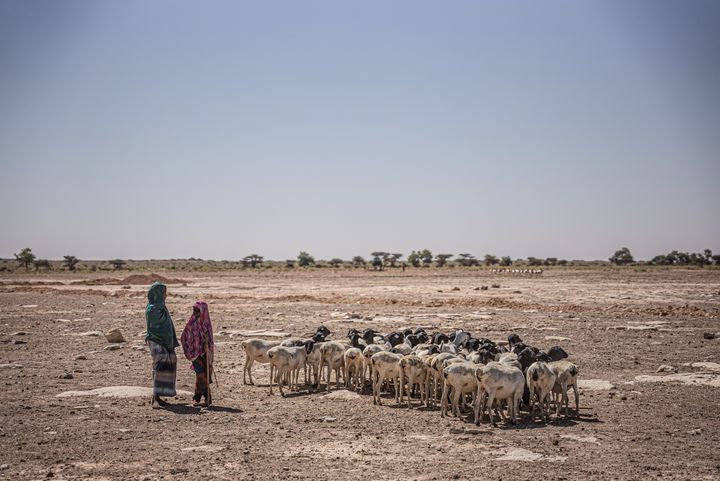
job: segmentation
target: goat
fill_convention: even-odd
[[[465,394],[470,393],[474,398],[477,388],[477,379],[475,375],[475,364],[454,359],[449,359],[445,362],[452,363],[443,369],[444,384],[441,403],[441,417],[445,417],[447,409],[448,396],[450,392],[452,388],[452,412],[458,417],[460,417],[460,400]]]
[[[399,378],[400,388],[400,398],[399,402],[402,403],[405,390],[405,383],[407,383],[407,396],[408,408],[411,408],[411,391],[413,391],[416,384],[418,385],[421,398],[421,405],[425,401],[426,389],[425,387],[427,366],[419,356],[415,355],[408,355],[402,357],[400,361],[400,374]]]
[[[331,371],[335,370],[336,378],[336,389],[339,389],[340,383],[340,374],[343,369],[344,353],[350,346],[337,341],[330,341],[323,343],[320,349],[320,371],[326,363],[328,367],[326,380],[327,386],[327,393],[330,389]]]
[[[493,414],[493,401],[508,400],[508,411],[513,424],[517,422],[517,414],[525,383],[525,378],[521,370],[515,367],[497,362],[491,362],[486,365],[475,368],[475,375],[478,381],[475,408],[475,425],[479,424],[481,417],[481,409],[484,413],[484,399],[487,394],[488,413],[491,425],[495,425]]]
[[[314,342],[310,340],[303,345],[290,347],[282,346],[277,346],[270,348],[267,352],[270,364],[270,394],[272,394],[272,389],[274,381],[278,381],[280,393],[284,397],[282,376],[287,373],[289,379],[288,386],[291,391],[297,388],[297,384],[299,373],[299,368],[305,365],[305,360],[308,353],[312,351]]]
[[[375,354],[371,358],[373,377],[373,403],[381,406],[380,390],[382,385],[385,380],[392,380],[394,386],[396,402],[399,404],[399,387],[400,365],[401,355],[383,351]]]
[[[361,379],[361,375],[364,369],[364,359],[362,351],[356,347],[351,347],[345,351],[343,355],[344,375],[346,388],[351,389],[355,389],[362,388]]]
[[[271,341],[260,339],[247,339],[241,343],[246,355],[246,360],[243,369],[243,383],[248,384],[246,380],[246,373],[249,378],[250,382],[249,384],[254,385],[251,373],[251,368],[255,362],[263,363],[269,363],[270,361],[267,355],[268,350],[276,346],[280,345],[280,341]]]
[[[555,398],[556,410],[556,416],[559,416],[560,410],[560,405],[564,403],[565,411],[565,416],[568,417],[569,411],[568,405],[569,401],[567,391],[569,386],[572,386],[574,392],[575,406],[576,413],[579,414],[579,394],[577,384],[577,377],[579,370],[577,366],[571,362],[564,360],[560,360],[547,363],[549,367],[556,375],[556,379],[552,390]],[[558,395],[562,395],[562,399],[558,400]]]
[[[555,384],[556,376],[555,372],[550,368],[546,362],[538,361],[527,367],[526,376],[527,388],[529,392],[530,415],[532,420],[534,416],[536,404],[539,406],[543,422],[546,422],[546,414],[549,403],[549,397]],[[535,401],[535,395],[537,391],[537,404]]]

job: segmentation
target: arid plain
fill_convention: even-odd
[[[720,416],[717,409],[720,377],[720,337],[720,269],[606,268],[548,268],[541,276],[498,274],[483,268],[410,269],[378,272],[355,269],[253,269],[219,272],[156,272],[169,281],[168,305],[179,335],[196,299],[208,301],[217,342],[215,402],[209,409],[193,408],[189,394],[180,394],[168,409],[152,409],[143,389],[151,386],[151,358],[143,343],[145,292],[155,276],[148,272],[61,273],[0,273],[0,401],[0,480],[43,479],[146,480],[165,479],[374,479],[378,480],[519,479],[720,479]],[[382,332],[410,327],[448,332],[462,328],[481,338],[504,339],[512,332],[539,348],[561,345],[580,368],[580,417],[540,423],[523,418],[519,425],[475,426],[471,419],[441,418],[438,409],[397,407],[389,394],[382,406],[374,406],[370,394],[310,392],[305,388],[284,398],[268,392],[268,365],[254,367],[255,386],[243,385],[243,341],[253,329],[306,336],[322,323],[341,339],[351,327],[370,327]],[[195,377],[178,349],[178,390],[191,391]],[[127,342],[113,345],[92,330],[105,332],[118,327]]]

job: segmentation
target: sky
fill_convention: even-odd
[[[427,248],[435,253],[605,259],[626,245],[639,260],[674,250],[720,252],[720,2],[709,0],[402,1],[74,1],[0,0],[0,257],[8,257],[28,246],[41,259],[175,258],[238,259],[253,253],[273,259],[294,258],[301,249],[319,258],[366,256],[377,250],[402,253]]]

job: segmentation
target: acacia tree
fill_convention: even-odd
[[[76,270],[76,266],[79,261],[75,256],[70,255],[66,255],[63,262],[64,266],[70,271],[74,271]]]
[[[512,259],[508,256],[504,256],[500,259],[499,264],[502,266],[511,266],[512,264]]]
[[[371,253],[372,258],[372,265],[374,269],[382,271],[384,266],[384,260],[388,254],[382,251],[376,251]]]
[[[454,256],[452,255],[454,254],[436,254],[435,259],[437,267],[444,267],[446,264],[448,259],[449,259]]]
[[[308,253],[304,251],[301,251],[298,256],[298,265],[301,267],[305,267],[316,264],[315,263],[315,259]]]
[[[615,252],[614,255],[609,258],[609,261],[617,265],[625,265],[633,263],[634,259],[630,251],[627,247],[623,247]]]
[[[333,267],[337,267],[343,264],[343,260],[339,258],[334,258],[327,262]]]
[[[424,249],[417,254],[420,256],[421,263],[425,266],[430,266],[432,262],[433,258],[433,255],[431,251],[427,249]]]
[[[352,258],[352,262],[353,266],[357,267],[361,266],[365,264],[365,259],[361,256],[355,256]]]
[[[255,268],[256,266],[261,265],[264,260],[264,257],[256,254],[252,254],[248,256],[247,256],[242,259],[243,266],[247,267],[248,266],[252,267],[250,268]]]
[[[499,262],[497,257],[493,255],[487,254],[484,257],[484,262],[486,266],[496,265]]]
[[[391,267],[396,267],[396,263],[399,259],[403,257],[403,254],[399,253],[393,253],[388,255],[387,260],[390,264]]]
[[[126,264],[127,263],[123,260],[119,259],[115,259],[109,261],[115,270],[119,270],[123,268]]]
[[[413,250],[407,259],[408,263],[414,267],[419,267],[421,261],[420,256],[417,252]]]
[[[459,259],[456,260],[461,264],[461,265],[465,267],[476,266],[478,265],[478,262],[472,254],[466,253],[460,253],[462,254],[458,254]]]
[[[26,271],[29,271],[30,265],[35,261],[36,257],[32,252],[31,248],[24,248],[18,253],[14,254],[15,258],[21,265],[25,267]]]
[[[49,260],[45,259],[38,259],[33,262],[33,264],[35,269],[38,270],[41,268],[48,269],[46,270],[51,270],[52,268],[50,263]]]

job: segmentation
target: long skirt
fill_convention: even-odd
[[[176,396],[176,378],[177,358],[174,352],[151,340],[148,340],[148,344],[153,361],[153,395],[160,396]]]

